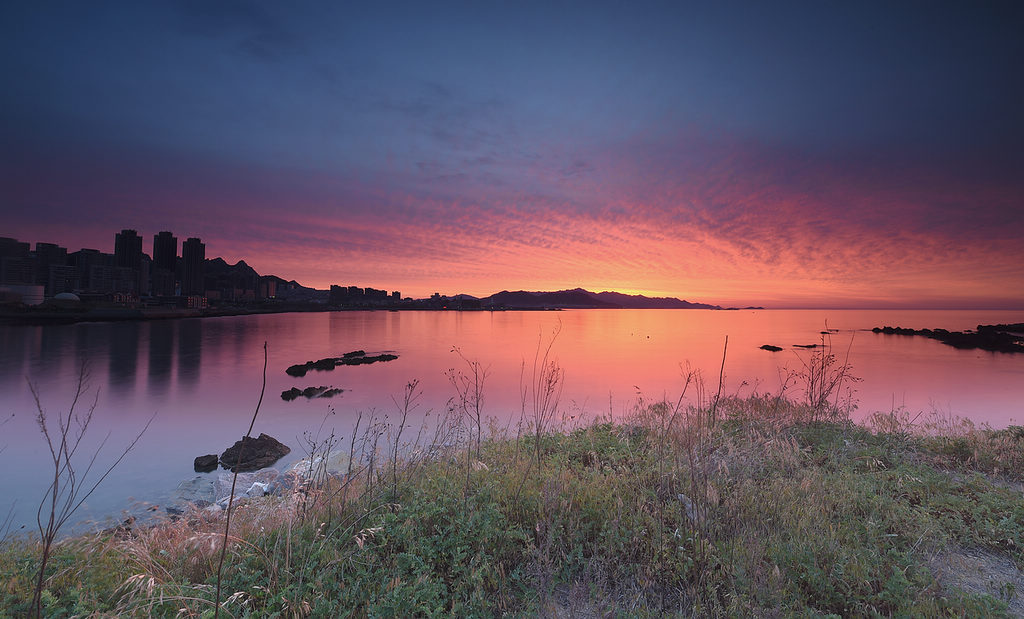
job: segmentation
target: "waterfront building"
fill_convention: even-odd
[[[58,292],[62,292],[66,290],[54,290],[50,285],[51,267],[63,267],[67,265],[68,257],[67,249],[52,243],[37,242],[35,249],[35,278],[34,283],[44,285],[44,293],[47,297],[51,297]]]
[[[144,288],[148,288],[148,278],[144,279],[147,285],[143,285],[142,268],[142,237],[133,229],[125,229],[115,235],[115,249],[114,254],[116,267],[131,270],[135,276],[135,283],[130,292],[136,293],[145,292]]]
[[[204,266],[205,262],[205,246],[199,238],[192,237],[187,239],[182,245],[182,260],[183,266],[181,294],[187,296],[205,296]]]
[[[162,231],[154,235],[152,265],[152,295],[157,296],[174,296],[176,285],[177,239],[170,231]]]

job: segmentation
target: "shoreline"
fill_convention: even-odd
[[[266,307],[197,309],[121,308],[96,308],[84,311],[22,311],[18,312],[0,311],[0,326],[40,326],[73,324],[87,322],[116,322],[170,320],[190,318],[210,318],[270,314],[295,313],[315,313],[365,311],[385,311],[390,312],[411,311],[466,312],[541,311],[560,311],[564,308],[501,308],[459,309],[417,307],[336,307],[297,305],[285,307]]]
[[[1011,616],[1024,612],[1024,514],[1019,510],[1024,489],[1024,427],[995,431],[955,426],[918,426],[897,414],[880,414],[865,425],[851,423],[842,413],[768,396],[724,399],[713,408],[683,408],[664,402],[652,404],[619,421],[593,421],[474,440],[473,429],[453,444],[428,443],[398,460],[376,452],[370,428],[368,447],[352,439],[351,458],[310,478],[309,483],[283,495],[235,500],[225,598],[237,591],[256,593],[230,599],[225,607],[255,614],[282,613],[304,602],[315,616],[340,607],[368,615],[441,613],[535,615],[539,614],[764,616],[830,613],[838,615]],[[130,520],[103,531],[75,536],[55,546],[54,566],[47,569],[44,605],[49,613],[172,614],[184,606],[196,614],[211,607],[224,512],[205,504],[151,526]],[[31,597],[37,541],[20,536],[0,544],[0,577],[10,584],[0,595],[0,606],[23,610]]]

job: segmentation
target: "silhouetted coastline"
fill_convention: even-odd
[[[947,345],[960,349],[979,349],[992,352],[1013,353],[1024,353],[1024,322],[1015,324],[978,325],[976,331],[949,331],[945,329],[916,329],[886,326],[873,328],[871,332],[888,335],[911,336],[921,336],[937,340]]]

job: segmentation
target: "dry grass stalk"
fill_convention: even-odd
[[[53,479],[46,491],[37,511],[37,522],[42,548],[32,605],[34,615],[40,618],[42,614],[42,594],[45,584],[45,571],[55,542],[61,529],[113,470],[135,446],[152,422],[152,416],[142,429],[106,470],[93,482],[88,481],[90,473],[110,434],[96,448],[83,471],[76,470],[77,461],[75,457],[92,421],[99,397],[99,390],[95,392],[93,400],[84,415],[76,411],[80,401],[88,390],[88,366],[83,362],[80,367],[76,390],[67,413],[56,415],[57,428],[51,427],[51,421],[42,404],[39,392],[30,380],[28,384],[36,406],[36,421],[47,443],[53,467]]]
[[[215,619],[219,616],[223,565],[226,553],[230,527],[231,516],[238,474],[244,451],[245,443],[244,438],[239,450],[238,457],[233,473],[231,491],[229,495],[229,500],[225,516],[223,539],[217,570],[217,579],[215,601]],[[260,396],[251,421],[249,428],[244,436],[249,436],[254,426],[265,393],[266,383],[266,373],[268,358],[267,343],[264,342],[264,362],[262,386]]]

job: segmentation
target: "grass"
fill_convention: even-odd
[[[360,435],[344,440],[353,464],[344,479],[320,475],[299,494],[241,503],[235,509],[223,578],[225,616],[897,616],[1004,616],[1024,613],[1024,497],[1021,490],[1024,432],[1019,427],[995,431],[943,420],[915,425],[898,412],[877,416],[864,426],[852,424],[841,414],[776,396],[716,397],[714,420],[700,403],[646,403],[625,419],[573,423],[541,432],[492,432],[477,445],[477,432],[458,432],[459,420],[437,424],[446,430],[419,445],[406,445],[401,460],[380,453],[381,435],[399,430],[371,420]],[[55,544],[42,598],[45,616],[212,616],[223,521],[197,511],[182,519],[120,536],[109,533],[77,537]],[[40,552],[36,540],[15,539],[0,548],[0,615],[28,614]],[[965,560],[977,578],[945,568]]]

